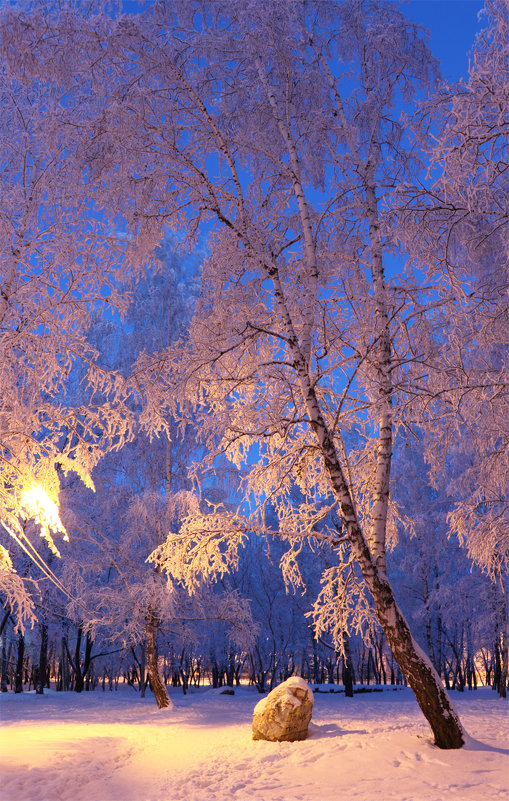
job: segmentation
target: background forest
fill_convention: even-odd
[[[0,338],[1,536],[1,690],[114,688],[124,681],[143,694],[149,685],[160,708],[171,704],[165,685],[228,684],[248,678],[262,693],[295,672],[318,684],[410,683],[422,708],[440,676],[447,690],[490,684],[505,697],[508,666],[508,246],[508,7],[505,0],[488,0],[465,82],[444,84],[423,33],[396,4],[362,0],[302,2],[240,0],[197,2],[155,2],[127,15],[101,4],[21,4],[1,10],[0,27],[3,114],[0,124],[2,170]],[[459,747],[458,731],[442,729],[434,710],[428,718],[442,747]]]

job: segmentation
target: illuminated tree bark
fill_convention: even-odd
[[[146,657],[149,680],[159,709],[172,707],[173,705],[163,681],[162,681],[158,665],[157,648],[157,633],[159,624],[153,612],[149,610],[146,619]]]

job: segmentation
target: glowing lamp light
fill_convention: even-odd
[[[49,496],[40,485],[35,485],[24,490],[21,497],[22,506],[28,516],[34,520],[40,527],[40,533],[47,541],[51,549],[59,556],[58,552],[54,544],[51,535],[59,533],[63,535],[63,540],[68,541],[68,536],[65,528],[60,518],[58,505]]]

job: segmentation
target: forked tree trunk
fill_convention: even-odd
[[[386,574],[384,559],[373,557],[357,517],[349,486],[343,472],[333,440],[323,416],[309,372],[307,362],[303,357],[288,309],[277,266],[273,263],[264,265],[267,275],[272,279],[276,299],[286,332],[288,344],[311,426],[315,434],[339,509],[345,530],[373,599],[377,616],[391,650],[414,693],[421,709],[432,729],[437,747],[446,749],[461,748],[465,741],[465,734],[455,711],[437,673],[426,655],[413,639],[408,625],[396,602],[393,591]],[[373,538],[372,546],[376,552],[380,549],[378,529]]]
[[[384,568],[384,560],[373,558],[356,514],[349,487],[342,469],[333,440],[323,417],[314,387],[310,378],[306,363],[303,358],[287,307],[276,266],[271,265],[266,269],[273,281],[276,295],[287,331],[289,344],[312,428],[316,436],[347,535],[373,599],[377,616],[395,658],[414,692],[420,708],[431,726],[437,747],[446,749],[459,748],[464,745],[465,735],[456,712],[453,707],[431,662],[413,639],[408,625],[396,601]]]
[[[358,522],[347,485],[331,439],[320,411],[315,396],[313,405],[315,414],[314,427],[321,444],[326,466],[340,507],[341,514],[348,536],[373,599],[377,617],[394,656],[415,694],[418,703],[432,729],[437,747],[447,749],[461,748],[465,741],[465,735],[458,717],[436,671],[427,656],[413,639],[408,625],[396,602],[392,588],[385,572],[375,563]],[[315,394],[311,387],[310,393]]]
[[[146,623],[146,658],[148,675],[157,705],[160,709],[174,706],[169,696],[166,688],[161,678],[157,662],[157,637],[158,623],[153,613],[150,610],[145,619]]]
[[[79,626],[75,651],[74,663],[73,665],[75,673],[75,692],[80,693],[85,689],[85,677],[87,676],[91,663],[93,643],[89,633],[86,634],[85,651],[83,666],[81,663],[81,652],[82,628]]]

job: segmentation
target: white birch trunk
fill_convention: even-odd
[[[369,539],[371,549],[378,568],[386,572],[386,529],[389,499],[391,463],[393,442],[392,384],[391,367],[391,347],[382,251],[376,195],[372,184],[368,183],[365,189],[366,197],[366,211],[369,223],[369,232],[371,248],[371,265],[375,304],[375,348],[379,388],[379,405],[378,436],[373,494],[373,503],[371,519],[371,529]]]
[[[302,308],[304,309],[305,319],[300,348],[302,355],[309,366],[311,350],[311,341],[314,319],[317,290],[318,274],[315,244],[310,212],[303,186],[296,144],[292,136],[290,128],[284,121],[278,109],[276,98],[268,81],[261,61],[257,58],[256,63],[258,74],[270,104],[273,115],[288,153],[293,191],[297,202],[304,241],[304,255],[307,267],[306,273],[310,278],[310,285],[304,287],[304,294],[302,298]]]

